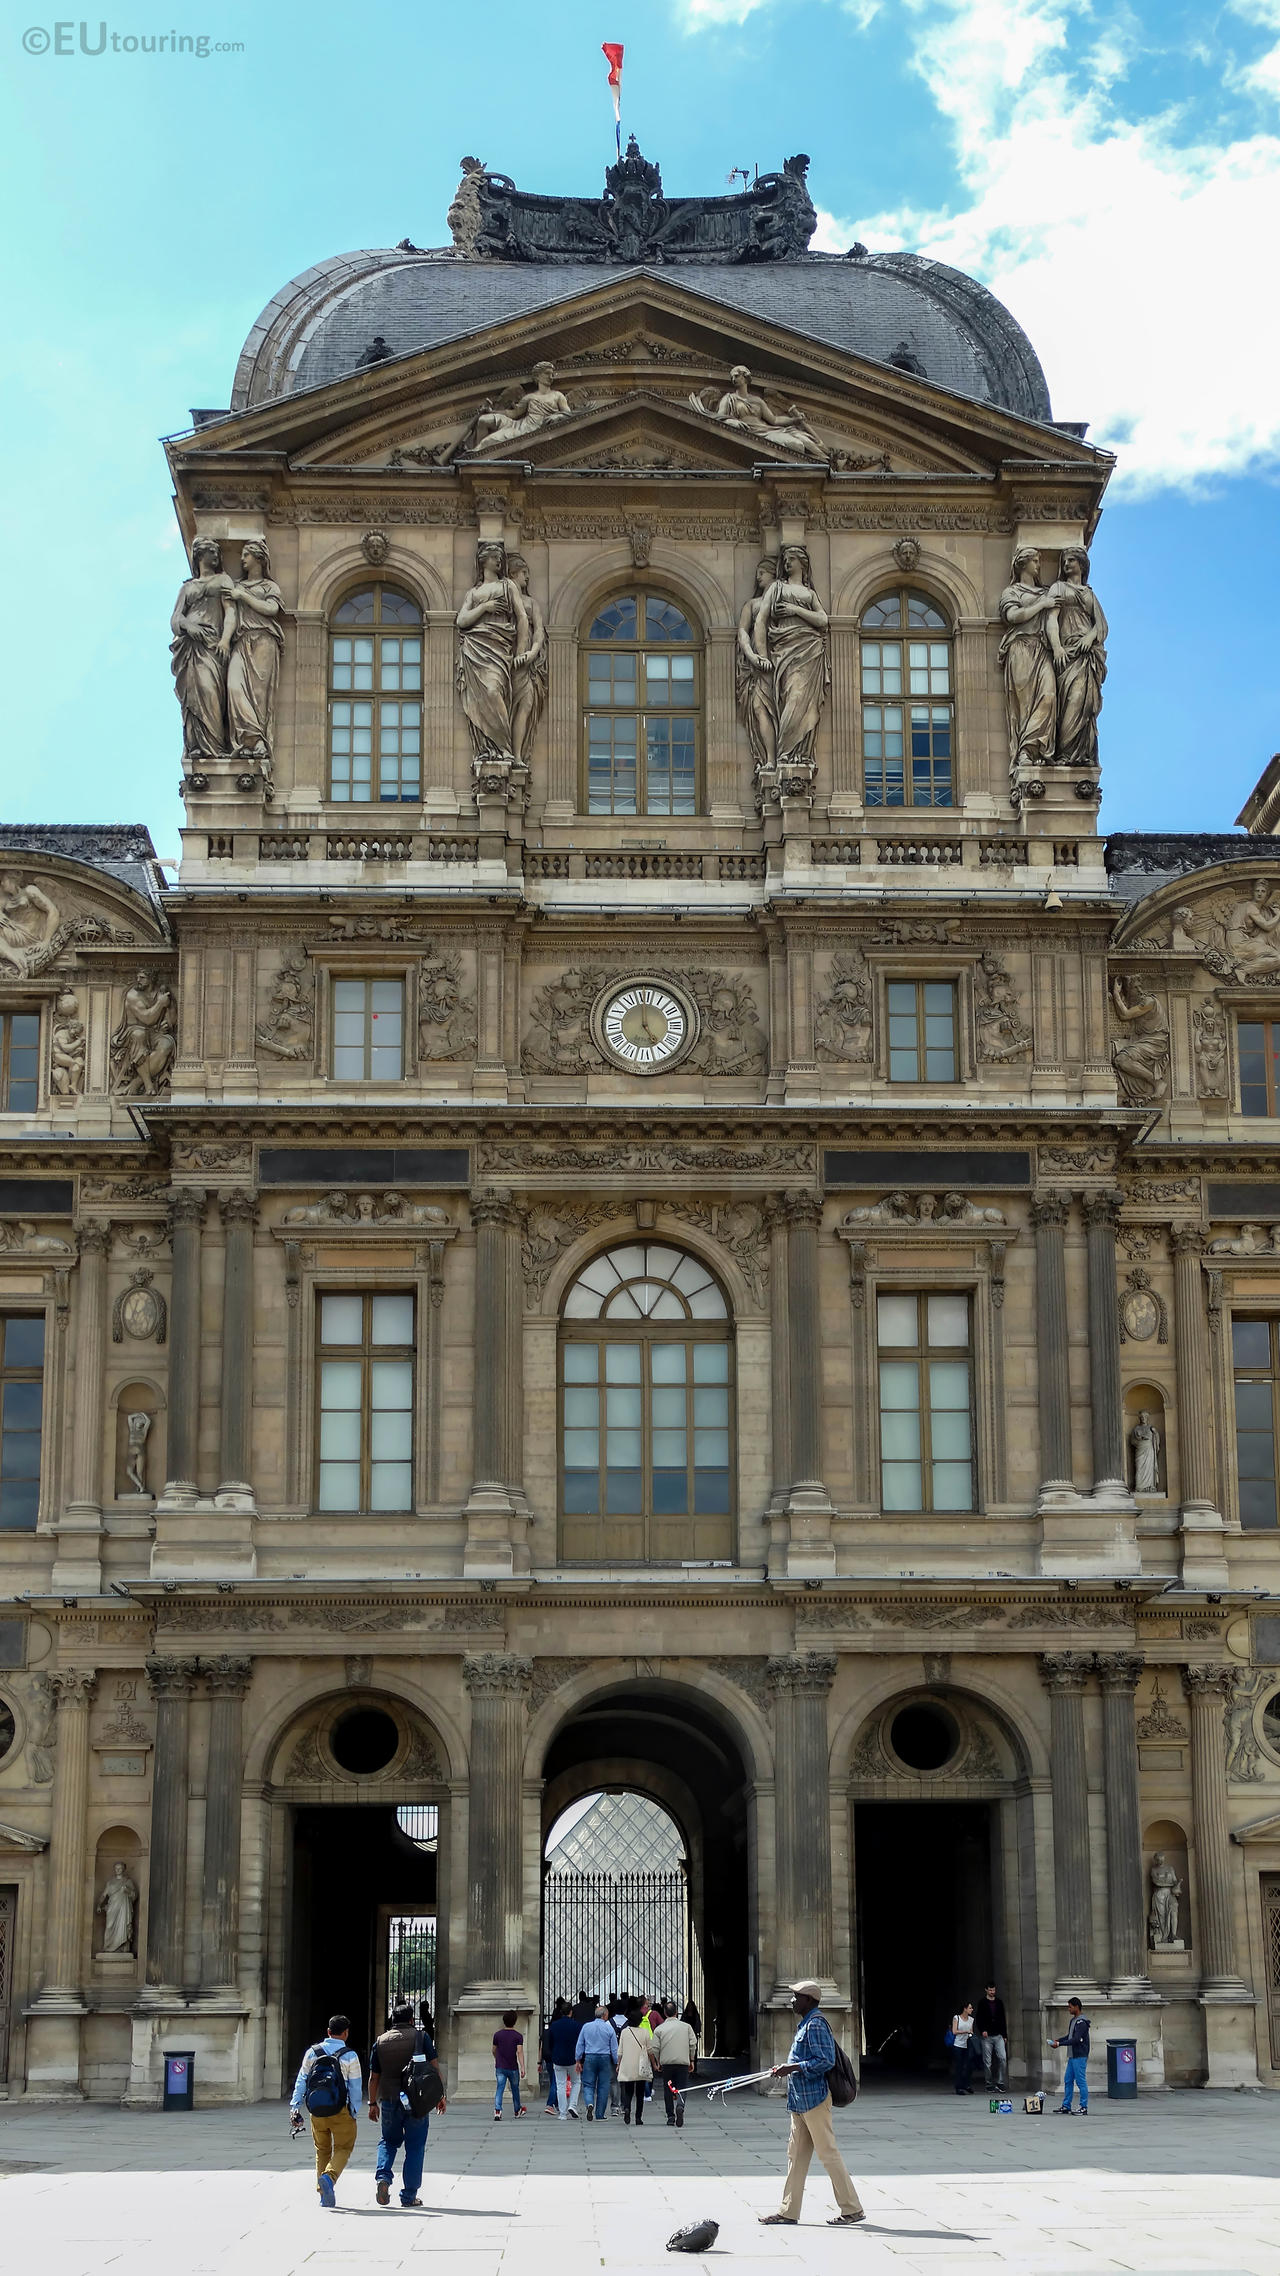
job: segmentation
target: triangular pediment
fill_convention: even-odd
[[[29,1854],[39,1854],[48,1848],[48,1839],[0,1820],[0,1852],[8,1851]]]
[[[783,442],[738,428],[692,400],[695,390],[657,392],[656,386],[633,386],[618,380],[609,394],[570,386],[564,391],[572,409],[536,431],[490,449],[456,450],[457,424],[423,434],[415,427],[387,448],[382,462],[393,470],[416,464],[459,464],[481,470],[488,458],[518,456],[536,470],[749,470],[760,464],[805,463],[807,455]],[[891,455],[879,438],[830,423],[819,439],[835,463],[889,470]],[[713,387],[706,399],[713,406],[717,399]]]
[[[1232,1837],[1234,1841],[1243,1845],[1267,1842],[1280,1842],[1280,1813],[1274,1813],[1253,1820],[1233,1829]]]

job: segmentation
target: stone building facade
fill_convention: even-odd
[[[172,626],[186,821],[176,884],[138,828],[0,832],[0,2072],[12,2095],[157,2101],[166,2049],[195,2050],[198,2101],[276,2096],[318,2018],[345,2003],[363,2039],[388,1989],[389,1922],[431,1917],[444,2051],[458,2092],[484,2092],[495,2012],[536,2010],[545,1833],[585,1793],[643,1792],[681,1827],[715,2044],[766,2061],[785,2043],[788,1980],[816,1973],[852,2047],[931,2050],[954,2001],[997,1974],[1024,2079],[1076,1989],[1105,2034],[1134,2033],[1144,2082],[1280,2083],[1280,1631],[1272,1615],[1280,1384],[1280,903],[1268,777],[1235,835],[1099,838],[1097,729],[1107,638],[1087,559],[1112,461],[1053,413],[1032,345],[981,286],[911,255],[815,255],[803,160],[732,199],[673,199],[634,150],[596,203],[531,197],[468,165],[441,251],[402,247],[323,263],[278,293],[247,341],[231,399],[168,445],[178,518],[193,563]],[[326,1908],[336,1850],[349,1878],[339,1941]]]

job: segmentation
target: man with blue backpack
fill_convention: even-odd
[[[310,2118],[316,2161],[318,2192],[324,2209],[335,2209],[335,2186],[355,2147],[363,2087],[359,2057],[349,2046],[350,2018],[340,2014],[330,2017],[326,2037],[305,2051],[291,2097],[292,2132],[300,2132],[304,2106]]]

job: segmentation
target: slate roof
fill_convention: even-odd
[[[1131,904],[1159,891],[1163,886],[1181,876],[1217,864],[1234,861],[1280,860],[1280,838],[1233,833],[1122,833],[1107,837],[1104,858],[1112,893]]]
[[[161,929],[167,929],[167,917],[163,907],[164,880],[148,828],[140,824],[0,825],[0,868],[6,864],[8,856],[28,852],[45,852],[102,872],[132,889],[150,906]]]
[[[621,274],[655,275],[725,309],[737,310],[859,356],[887,364],[904,348],[923,377],[963,397],[996,405],[1033,421],[1052,422],[1049,394],[1039,359],[1021,327],[986,288],[958,271],[911,253],[870,254],[856,258],[812,252],[788,261],[735,264],[684,261],[640,270],[596,263],[510,263],[464,259],[450,252],[416,253],[393,249],[346,254],[303,272],[274,297],[251,330],[237,368],[230,408],[237,411],[332,383],[359,368],[375,338],[383,338],[393,359],[468,336],[511,318],[570,301]]]

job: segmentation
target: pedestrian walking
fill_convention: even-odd
[[[828,2225],[851,2225],[862,2222],[866,2216],[835,2141],[832,2122],[833,2107],[827,2075],[836,2062],[836,2050],[830,2027],[820,2011],[821,1987],[815,1980],[804,1980],[791,1986],[794,2010],[800,2019],[786,2064],[775,2066],[773,2075],[787,2077],[787,2102],[791,2116],[786,2175],[780,2211],[759,2217],[763,2225],[795,2225],[798,2221],[807,2174],[815,2148],[831,2181],[839,2211]]]
[[[624,2124],[631,2124],[633,2107],[637,2127],[642,2126],[646,2091],[654,2075],[651,2037],[640,2029],[640,2008],[633,2004],[621,2031],[617,2033],[618,2053],[617,2074]]]
[[[696,2076],[697,2068],[697,2048],[702,2036],[702,2020],[696,2004],[690,1997],[681,2013],[681,2019],[689,2025],[694,2033],[695,2053],[691,2069],[691,2076]]]
[[[518,2015],[514,2009],[503,2012],[501,2028],[494,2033],[492,2043],[495,2071],[495,2122],[501,2121],[503,2089],[509,2089],[513,2112],[516,2117],[527,2115],[523,2097],[523,2079],[525,2074],[524,2035],[517,2029]]]
[[[987,1984],[983,1999],[977,2005],[975,2016],[976,2029],[979,2035],[985,2083],[989,2087],[1003,2087],[1008,2081],[1008,2039],[1006,2011],[994,1984]]]
[[[603,2121],[607,2115],[612,2066],[618,2062],[618,2041],[605,2006],[599,2005],[593,2018],[581,2025],[575,2049],[576,2059],[581,2066],[583,2099],[588,2121]]]
[[[691,2025],[676,2015],[674,2000],[665,2002],[665,2017],[654,2034],[654,2047],[658,2060],[658,2076],[662,2082],[667,2126],[683,2127],[684,2121],[683,2089],[688,2085],[696,2052],[696,2039]]]
[[[333,2210],[336,2202],[336,2184],[349,2159],[357,2138],[357,2123],[364,2093],[359,2057],[349,2046],[350,2019],[342,2013],[330,2016],[326,2036],[304,2052],[291,2097],[291,2117],[294,2132],[301,2130],[303,2107],[309,2116],[316,2160],[317,2188],[323,2208]]]
[[[1051,2048],[1068,2048],[1064,2079],[1063,2100],[1057,2109],[1057,2114],[1072,2114],[1073,2090],[1079,2093],[1079,2114],[1087,2116],[1089,2108],[1087,2065],[1090,2048],[1090,2021],[1084,2014],[1080,1998],[1073,1997],[1068,2001],[1069,2031],[1061,2038],[1049,2042]]]
[[[551,2025],[568,2014],[567,2002],[560,1996],[555,2002],[550,2016],[544,2021],[539,2049],[540,2068],[545,2068],[547,2080],[547,2098],[543,2115],[559,2116],[559,2099],[555,2064],[551,2044]]]
[[[432,2109],[445,2110],[434,2040],[425,2027],[415,2025],[413,2007],[406,2003],[393,2009],[389,2029],[376,2040],[370,2058],[368,2116],[381,2128],[375,2177],[375,2199],[380,2206],[389,2205],[396,2153],[403,2150],[400,2201],[405,2209],[417,2209]]]
[[[971,2083],[972,2055],[972,2043],[975,2026],[975,2016],[972,2002],[965,2002],[957,2014],[953,2015],[950,2028],[953,2059],[954,2090],[957,2095],[972,2094],[974,2090]]]
[[[561,2120],[579,2119],[580,2075],[576,2052],[580,2028],[566,2002],[562,1999],[556,2002],[557,2009],[548,2028],[547,2039],[557,2087],[558,2113]]]

